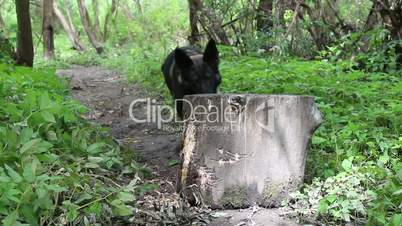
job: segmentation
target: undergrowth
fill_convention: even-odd
[[[151,186],[140,182],[139,175],[149,172],[136,162],[132,152],[120,148],[107,133],[106,129],[91,124],[80,117],[87,110],[80,104],[69,96],[66,82],[55,76],[54,71],[35,70],[27,68],[10,66],[2,64],[0,69],[0,220],[3,225],[49,225],[53,224],[62,225],[69,223],[91,225],[110,222],[114,217],[114,222],[119,221],[120,217],[132,215],[137,195]]]

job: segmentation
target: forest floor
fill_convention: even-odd
[[[73,66],[68,69],[58,70],[57,74],[69,79],[73,97],[82,102],[88,109],[87,119],[100,124],[110,129],[110,133],[120,144],[133,150],[139,155],[141,163],[146,164],[154,173],[149,182],[159,185],[155,192],[145,195],[139,202],[152,208],[142,212],[149,216],[155,222],[162,222],[164,211],[167,215],[165,205],[183,205],[178,195],[175,191],[175,187],[179,165],[179,154],[182,136],[180,132],[168,132],[157,128],[157,123],[136,123],[129,116],[129,105],[135,100],[148,97],[146,92],[137,85],[128,83],[118,72],[95,66],[86,67],[82,66]],[[277,209],[267,209],[256,207],[241,210],[210,210],[194,208],[186,208],[192,213],[186,212],[180,213],[186,217],[191,217],[208,225],[279,225],[299,225],[294,221],[283,217],[283,210]],[[147,105],[143,103],[133,108],[133,115],[145,118]],[[173,215],[170,222],[174,224],[178,217]],[[152,213],[157,210],[160,213]]]

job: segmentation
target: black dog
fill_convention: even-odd
[[[218,87],[221,82],[221,78],[218,66],[219,66],[219,54],[214,40],[210,40],[207,45],[204,54],[194,47],[185,47],[177,48],[169,54],[162,66],[162,71],[164,75],[165,81],[173,97],[177,102],[176,110],[179,117],[182,117],[182,110],[183,102],[176,99],[181,99],[186,95],[208,93],[216,93]]]

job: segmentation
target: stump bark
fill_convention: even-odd
[[[179,173],[178,190],[190,203],[207,205],[213,208],[242,208],[257,204],[266,207],[278,206],[288,193],[299,188],[303,181],[307,151],[311,137],[322,121],[321,115],[314,102],[314,98],[309,96],[275,95],[265,95],[206,94],[186,96],[183,108],[183,114],[186,121],[186,127],[181,155],[181,168]]]

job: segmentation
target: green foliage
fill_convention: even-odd
[[[370,37],[367,53],[361,53],[357,55],[356,60],[358,63],[362,64],[362,67],[369,71],[394,71],[398,70],[398,61],[397,63],[398,55],[402,54],[397,49],[397,45],[402,46],[402,40],[391,40],[391,38],[388,30],[382,29],[377,29],[364,34]]]
[[[342,221],[347,221],[360,222],[369,225],[401,225],[402,181],[401,175],[402,171],[401,163],[400,162],[395,176],[390,170],[379,167],[372,162],[366,163],[364,167],[357,167],[352,165],[352,161],[347,159],[342,162],[345,171],[334,176],[328,177],[325,181],[315,178],[312,184],[306,186],[303,190],[292,193],[290,198],[285,201],[283,205],[293,210],[302,219],[315,222],[319,221],[337,225]]]
[[[272,58],[264,58],[249,56],[232,56],[230,49],[226,49],[222,52],[224,57],[221,64],[221,70],[223,81],[221,90],[226,93],[294,94],[315,96],[317,104],[324,117],[324,122],[316,132],[313,138],[310,152],[308,156],[306,174],[306,181],[311,182],[315,178],[347,179],[352,167],[351,158],[359,172],[373,174],[363,181],[368,184],[361,189],[371,190],[379,196],[371,203],[367,196],[358,198],[369,209],[368,215],[373,218],[381,218],[387,221],[400,211],[400,196],[395,196],[394,192],[401,188],[400,183],[395,183],[395,175],[399,174],[402,148],[401,141],[402,124],[401,120],[402,116],[402,81],[400,77],[400,72],[390,73],[368,73],[350,69],[346,70],[341,64],[335,65],[325,61],[304,61],[293,59],[286,62]],[[325,216],[334,220],[346,219],[337,213],[325,212]],[[321,182],[313,182],[311,189],[320,186],[326,186]],[[357,210],[352,207],[348,206],[349,216]]]
[[[379,72],[383,71],[394,72],[398,71],[398,64],[397,60],[399,54],[397,49],[398,45],[402,47],[402,41],[392,40],[388,30],[381,28],[379,28],[365,32],[352,33],[345,36],[338,40],[336,44],[320,52],[320,58],[327,59],[331,62],[347,66],[349,68],[357,68],[372,72]]]
[[[367,15],[369,14],[370,10],[370,8],[373,4],[371,0],[340,0],[338,4],[339,8],[339,13],[342,19],[344,19],[346,23],[351,25],[354,27],[364,26],[366,22]]]
[[[314,221],[320,220],[328,223],[339,224],[340,221],[350,222],[352,220],[355,222],[359,222],[367,216],[367,208],[368,204],[374,197],[373,192],[368,189],[367,184],[373,183],[373,176],[369,173],[362,173],[357,170],[357,168],[352,166],[350,160],[345,160],[345,172],[340,173],[335,176],[329,177],[325,180],[315,179],[312,184],[306,186],[302,191],[298,191],[291,194],[289,199],[284,202],[284,205],[292,209],[303,219]]]
[[[368,161],[361,166],[356,166],[352,164],[352,158],[343,160],[342,163],[343,171],[334,176],[329,177],[324,181],[316,178],[300,192],[299,191],[292,193],[290,198],[283,203],[283,205],[293,210],[300,217],[305,220],[315,222],[319,221],[337,225],[342,221],[348,222],[350,221],[364,223],[367,225],[384,225],[388,226],[401,225],[402,181],[402,165],[399,159],[394,159],[394,165],[391,170],[386,168],[382,165],[392,160],[388,158],[380,157],[377,162]]]
[[[0,200],[0,218],[4,225],[18,225],[27,223],[31,225],[65,224],[69,222],[76,224],[92,224],[110,222],[111,217],[118,216],[124,216],[133,214],[131,203],[133,203],[140,187],[138,179],[128,176],[136,173],[146,172],[133,159],[133,155],[120,149],[106,133],[107,131],[102,128],[91,125],[79,116],[86,111],[84,107],[69,97],[65,83],[54,75],[53,71],[41,71],[18,67],[14,68],[6,65],[0,65]],[[123,181],[131,181],[127,186]]]
[[[368,225],[387,225],[391,226],[398,225],[402,225],[402,164],[400,161],[396,167],[395,172],[389,171],[382,169],[378,170],[381,172],[377,179],[379,182],[379,186],[374,188],[376,189],[375,194],[377,197],[370,205],[369,214],[369,218]]]
[[[0,30],[0,63],[10,63],[12,62],[12,58],[14,54],[14,49],[11,43],[4,33],[4,31],[2,30]]]
[[[391,157],[397,157],[400,150],[398,138],[402,128],[400,120],[402,107],[399,100],[402,96],[401,89],[402,83],[397,74],[367,73],[359,71],[352,71],[346,72],[341,68],[325,62],[292,60],[288,62],[278,62],[274,59],[253,57],[240,57],[227,55],[222,61],[221,70],[223,77],[222,91],[228,93],[284,93],[315,96],[320,110],[324,113],[325,120],[317,132],[312,144],[313,152],[310,156],[314,159],[310,162],[319,162],[324,164],[310,165],[309,172],[316,176],[330,176],[341,168],[341,160],[354,156],[359,156],[358,160],[376,159],[385,153]]]

